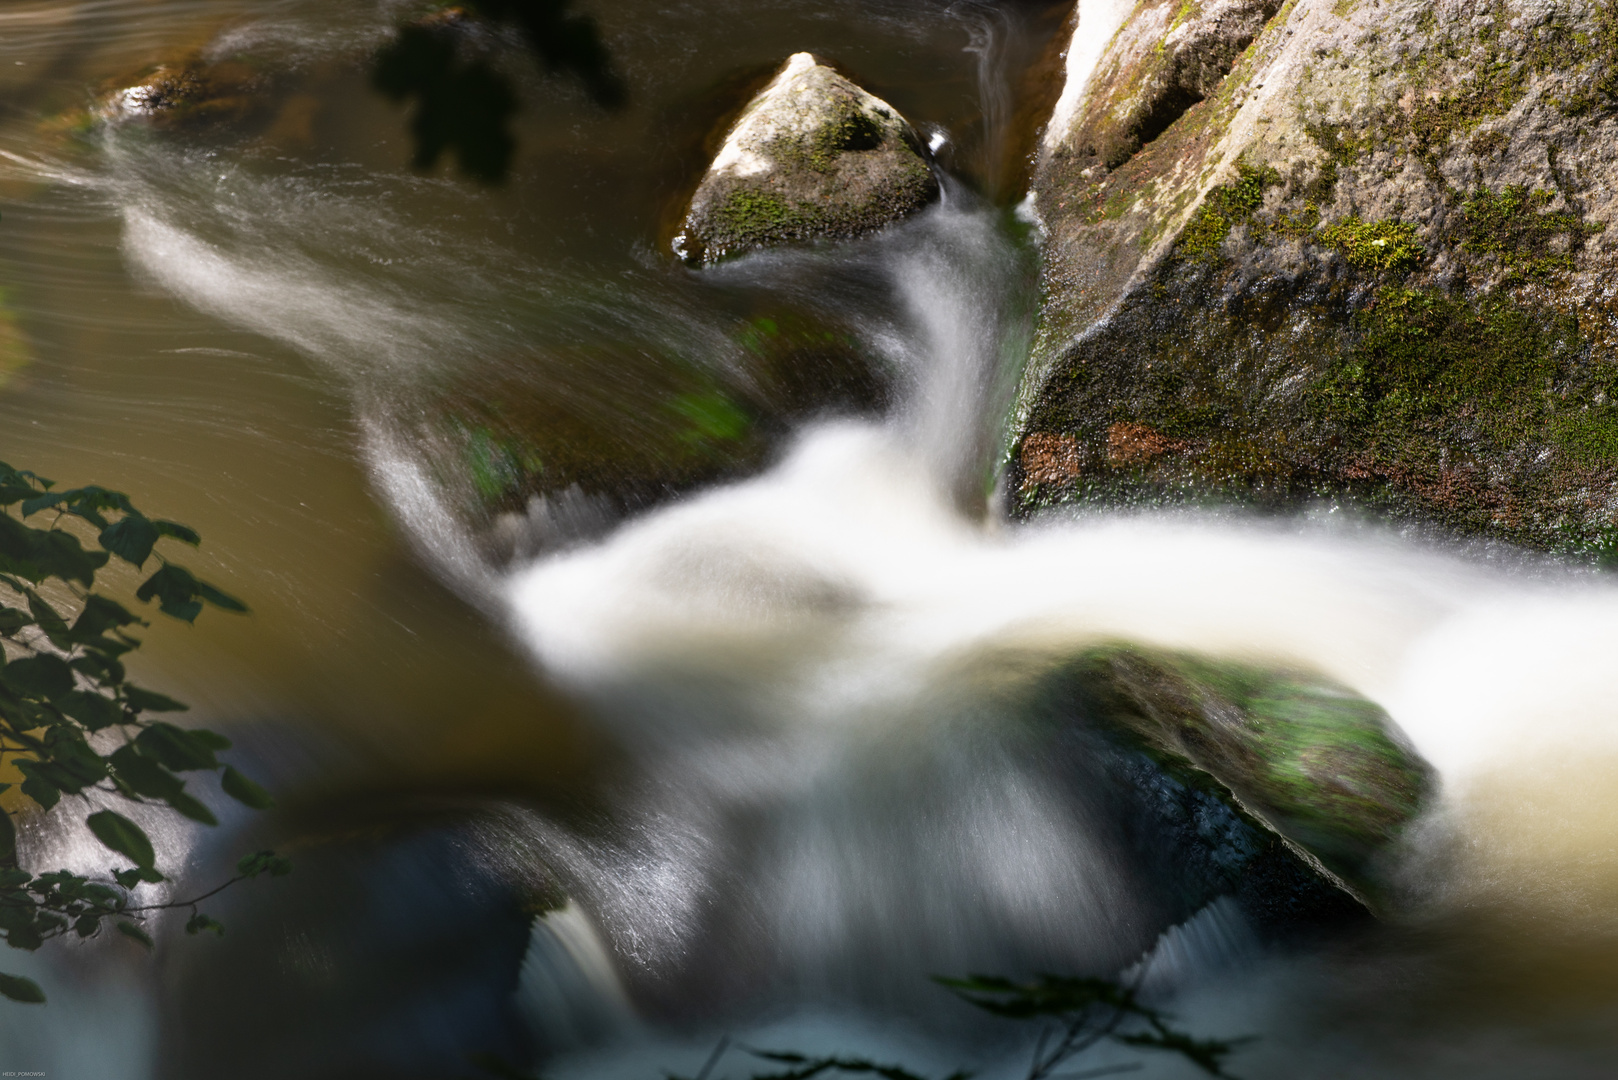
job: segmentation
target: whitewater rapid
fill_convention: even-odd
[[[1443,778],[1442,819],[1478,830],[1464,836],[1477,884],[1519,892],[1494,863],[1508,859],[1529,889],[1582,903],[1618,862],[1594,849],[1566,861],[1572,835],[1608,836],[1613,801],[1593,796],[1618,778],[1618,590],[1604,578],[1532,566],[1487,566],[1373,529],[1334,525],[1331,517],[1267,523],[1179,514],[1080,514],[1016,526],[965,520],[906,440],[879,426],[843,423],[807,431],[777,469],[752,480],[703,494],[628,524],[602,545],[545,559],[511,574],[508,594],[516,626],[548,671],[582,691],[679,672],[703,672],[760,708],[758,723],[830,727],[862,723],[961,670],[999,655],[1072,656],[1089,643],[1123,640],[1320,672],[1378,701]],[[1503,787],[1541,808],[1511,821],[1485,812]],[[652,744],[702,733],[636,731]]]

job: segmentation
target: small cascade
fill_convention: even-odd
[[[666,179],[644,159],[701,89],[680,80],[722,33],[682,30],[683,10],[636,8],[645,26],[618,27],[631,84],[658,105],[622,120],[531,110],[523,136],[560,161],[611,160],[566,218],[557,176],[496,193],[403,169],[401,148],[290,156],[266,134],[187,141],[123,115],[98,117],[89,150],[0,151],[0,180],[51,187],[63,219],[96,222],[139,284],[142,320],[163,301],[316,387],[341,445],[422,565],[436,605],[508,639],[496,662],[535,676],[578,711],[601,770],[553,800],[498,775],[487,798],[513,823],[467,847],[493,856],[475,906],[430,844],[389,882],[388,910],[505,911],[508,880],[546,884],[543,915],[517,914],[466,981],[491,971],[546,1075],[593,1080],[671,1068],[693,1075],[722,1032],[745,1032],[750,1045],[868,1053],[943,1073],[1008,1041],[930,980],[939,974],[1064,972],[1122,978],[1153,1001],[1180,1002],[1243,983],[1254,1017],[1288,1016],[1285,949],[1232,891],[1185,879],[1129,771],[1157,767],[1103,737],[1090,714],[1049,692],[1050,676],[1090,648],[1120,644],[1299,673],[1380,707],[1437,776],[1431,803],[1374,868],[1386,885],[1385,916],[1402,932],[1496,915],[1509,926],[1610,937],[1617,875],[1618,697],[1612,694],[1618,591],[1609,578],[1525,557],[1480,554],[1371,528],[1331,505],[1286,520],[1215,511],[1068,511],[1012,522],[992,496],[1038,307],[1038,226],[1010,211],[999,165],[1014,136],[1017,4],[916,4],[832,5],[884,33],[895,88],[937,108],[977,90],[975,153],[940,154],[941,202],[870,238],[757,252],[701,271],[665,260],[648,238]],[[398,6],[387,2],[327,18],[326,6],[285,0],[211,38],[205,58],[247,52],[297,73],[347,64],[385,38]],[[381,601],[404,575],[383,520],[375,558],[328,592],[356,599],[350,633],[412,616]],[[1067,85],[1077,88],[1130,5],[1082,0]],[[944,18],[955,85],[929,99],[907,85],[910,49]],[[155,1056],[157,1021],[78,986],[63,993]],[[715,80],[805,45],[755,24],[762,44],[713,61]],[[272,732],[308,686],[238,707]],[[31,838],[64,866],[95,861],[82,836]],[[152,828],[167,858],[184,859],[195,837]],[[836,21],[789,4],[795,37]],[[52,1058],[54,1071],[104,1063],[84,1047]],[[412,659],[383,656],[374,665],[413,688]],[[448,708],[434,748],[476,719]],[[402,918],[372,954],[414,936]],[[370,910],[358,899],[338,926],[364,926]],[[183,1016],[164,1034],[188,1053]],[[1245,827],[1231,808],[1209,830]],[[339,114],[361,131],[375,116]]]

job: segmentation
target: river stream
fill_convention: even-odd
[[[977,0],[674,0],[590,5],[630,94],[615,114],[506,49],[523,101],[512,180],[492,189],[439,169],[413,173],[404,111],[369,88],[368,58],[414,8],[392,0],[6,0],[0,7],[0,458],[66,483],[106,484],[203,533],[193,567],[250,604],[251,614],[153,623],[137,666],[142,681],[186,702],[280,798],[268,816],[221,807],[219,829],[152,825],[162,858],[187,885],[216,881],[242,851],[273,844],[293,856],[292,877],[240,886],[217,901],[226,936],[200,939],[160,922],[155,956],[114,935],[0,958],[48,988],[48,1006],[0,1006],[0,1067],[73,1080],[467,1077],[479,1052],[567,1080],[695,1074],[722,1034],[754,1047],[866,1054],[931,1074],[1021,1075],[1032,1033],[981,1018],[930,981],[937,974],[1127,971],[1197,1034],[1257,1037],[1229,1065],[1242,1077],[1605,1077],[1618,1053],[1618,592],[1607,575],[1522,554],[1385,530],[1340,505],[1260,518],[1235,509],[1074,510],[1013,522],[996,483],[1037,312],[1038,225],[1021,207],[1020,159],[1057,95],[1029,89],[1058,76],[1065,4]],[[1402,839],[1386,918],[1277,937],[1227,898],[1189,909],[1137,834],[1104,754],[1041,691],[1043,674],[1088,644],[1121,640],[1316,671],[1379,702],[1441,777],[1438,802]],[[790,52],[829,56],[913,120],[938,148],[941,203],[877,236],[689,269],[671,256],[668,229],[724,118]],[[679,379],[751,393],[750,332],[807,325],[875,372],[873,385],[792,399],[749,464],[656,495],[566,489],[488,509],[478,468],[448,417],[459,402],[504,403],[633,444]],[[270,73],[268,100],[241,120],[168,127],[118,103],[142,70],[191,55]],[[89,834],[54,819],[25,832],[30,861],[89,870],[105,857]],[[1186,1062],[1113,1049],[1084,1064],[1142,1062],[1141,1076],[1198,1076]],[[1084,4],[1102,34],[1118,5]],[[752,1075],[736,1050],[713,1076]]]

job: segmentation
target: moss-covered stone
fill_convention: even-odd
[[[1020,512],[1075,499],[1123,502],[1228,499],[1281,508],[1316,499],[1353,502],[1371,511],[1598,558],[1618,520],[1618,447],[1609,413],[1618,361],[1618,309],[1610,285],[1618,251],[1604,225],[1618,210],[1618,94],[1607,93],[1600,41],[1618,39],[1612,3],[1546,7],[1510,0],[1463,10],[1391,0],[1380,4],[1283,6],[1211,94],[1116,167],[1078,166],[1073,150],[1087,120],[1115,107],[1109,55],[1102,56],[1082,117],[1048,136],[1034,180],[1035,201],[1047,225],[1046,302],[1021,402],[1010,470]],[[1159,433],[1161,452],[1124,459],[1108,449],[1120,425]],[[1131,21],[1114,44],[1137,39],[1148,21]],[[1062,469],[1050,468],[1052,440],[1063,440]]]
[[[212,61],[194,55],[176,62],[156,65],[121,83],[110,95],[110,107],[123,115],[143,117],[160,126],[186,128],[220,124],[236,125],[272,116],[276,103],[272,80],[252,64],[238,59]]]
[[[453,378],[424,401],[417,438],[430,447],[437,485],[488,541],[495,558],[532,554],[594,536],[624,518],[699,486],[742,477],[762,468],[799,420],[826,411],[858,414],[883,408],[889,394],[888,371],[847,333],[789,308],[772,307],[737,318],[727,341],[691,342],[689,356],[671,341],[626,350],[612,358],[619,379],[601,382],[598,356],[589,352],[568,363],[559,356],[497,366],[499,379],[472,383]]]
[[[692,262],[706,263],[763,247],[818,238],[847,238],[870,232],[912,212],[936,198],[939,190],[916,134],[894,109],[805,53],[796,54],[770,84],[746,107],[696,190],[675,245],[676,254]]]
[[[1373,905],[1383,892],[1378,873],[1405,828],[1418,816],[1435,791],[1433,771],[1403,742],[1383,709],[1353,692],[1313,674],[1118,644],[1092,648],[1070,665],[1066,675],[1083,688],[1091,718],[1114,726],[1178,777],[1192,769],[1210,779],[1242,813],[1259,821]]]
[[[1340,251],[1352,266],[1367,271],[1403,271],[1413,269],[1420,261],[1424,250],[1417,238],[1417,229],[1409,223],[1389,220],[1365,221],[1356,216],[1352,216],[1319,231],[1319,241]]]

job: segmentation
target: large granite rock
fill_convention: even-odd
[[[806,53],[798,53],[745,108],[696,190],[674,249],[681,257],[693,262],[711,262],[761,247],[814,238],[845,238],[867,233],[908,214],[936,198],[939,189],[915,132],[898,112]]]
[[[1107,26],[1105,0],[1085,0],[1069,59],[1070,84],[1038,152],[1031,199],[1045,227],[1046,301],[1034,358],[1023,386],[1010,482],[1020,511],[1070,499],[1155,500],[1216,492],[1288,504],[1312,497],[1353,498],[1383,511],[1553,549],[1618,552],[1618,316],[1611,267],[1617,238],[1607,230],[1618,196],[1618,6],[1605,1],[1500,0],[1486,5],[1390,0],[1144,0]]]

